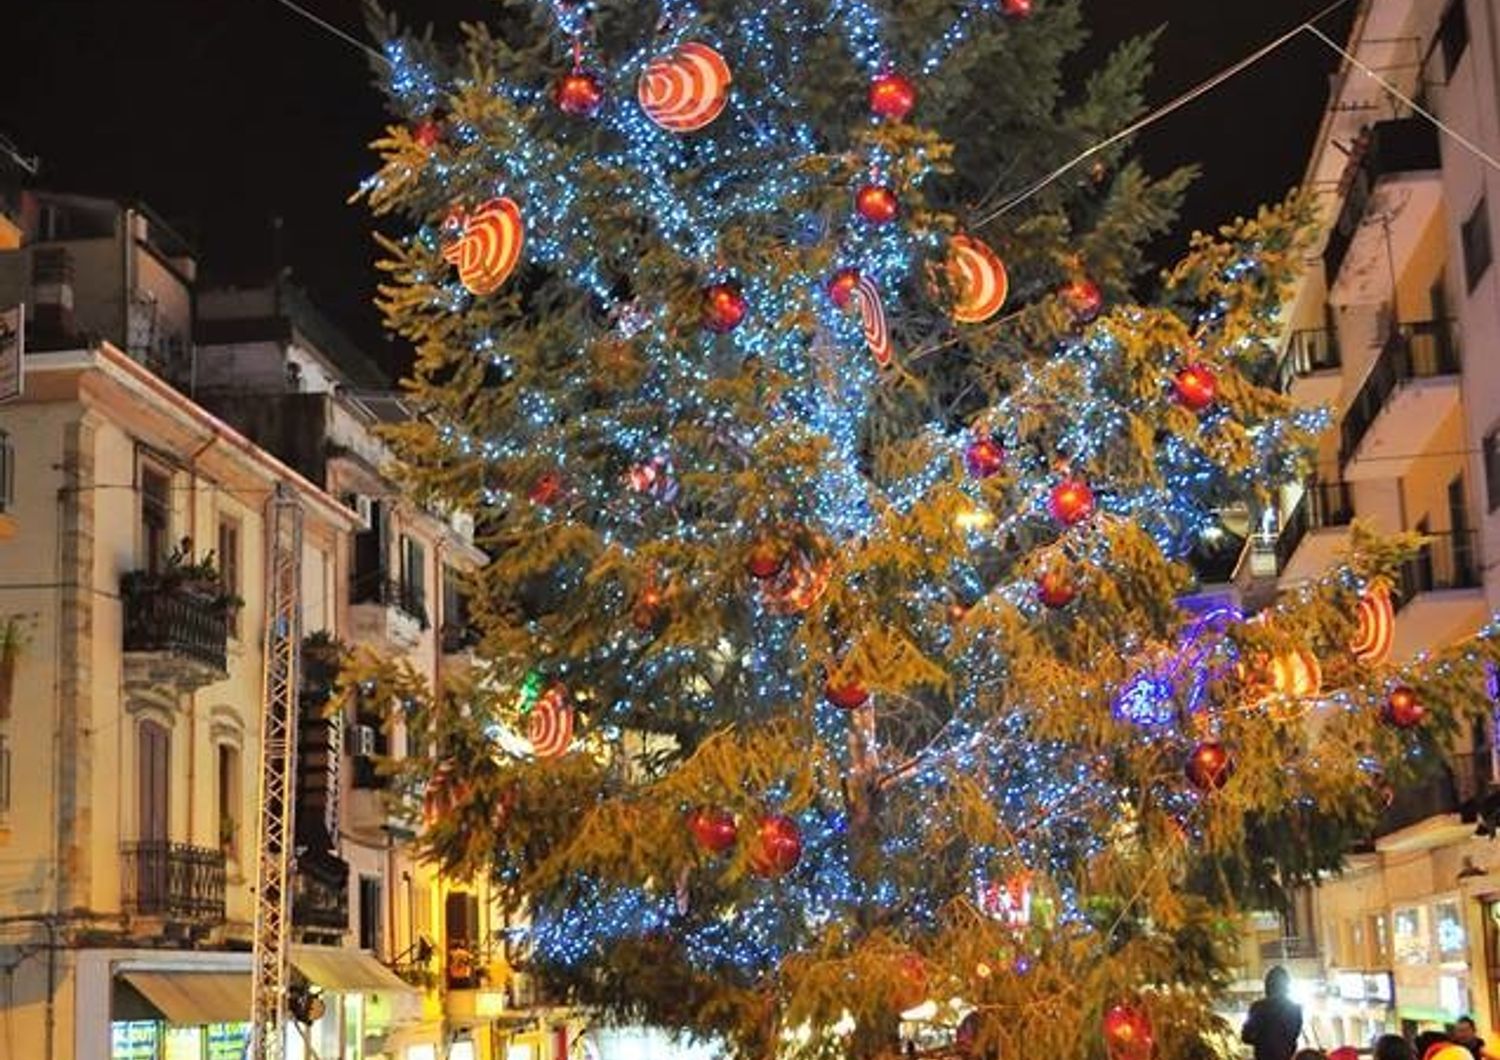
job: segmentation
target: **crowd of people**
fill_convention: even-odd
[[[1304,1024],[1300,1007],[1290,996],[1291,979],[1283,968],[1273,967],[1265,977],[1265,996],[1253,1003],[1241,1032],[1241,1039],[1253,1048],[1255,1060],[1358,1060],[1361,1052],[1351,1045],[1326,1051],[1319,1048],[1298,1048]],[[1487,1050],[1485,1040],[1479,1036],[1473,1018],[1462,1015],[1444,1031],[1433,1030],[1423,1031],[1410,1039],[1396,1034],[1381,1035],[1373,1045],[1373,1060],[1500,1060],[1500,1056]]]

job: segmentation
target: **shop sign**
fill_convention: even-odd
[[[114,1022],[111,1026],[111,1060],[156,1060],[160,1035],[160,1024],[148,1021]]]
[[[1366,978],[1362,973],[1352,972],[1341,972],[1336,975],[1334,982],[1335,991],[1340,998],[1347,1001],[1360,1001],[1366,999]]]
[[[1375,1001],[1390,1005],[1394,1002],[1394,997],[1393,979],[1390,973],[1375,973],[1364,976],[1364,1000]]]
[[[207,1060],[242,1060],[246,1056],[250,1035],[250,1024],[241,1022],[209,1025],[207,1029]]]

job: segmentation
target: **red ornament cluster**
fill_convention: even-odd
[[[605,99],[605,89],[600,79],[592,73],[582,69],[575,69],[558,80],[554,90],[554,101],[561,111],[575,117],[592,117],[598,113]]]
[[[709,285],[703,292],[702,323],[708,330],[721,334],[731,331],[742,322],[748,311],[748,304],[737,284],[725,282]]]
[[[1190,754],[1185,767],[1185,773],[1188,780],[1198,790],[1206,792],[1222,788],[1233,774],[1234,764],[1229,750],[1219,741],[1207,740],[1198,744]]]
[[[841,683],[829,682],[825,684],[824,695],[827,702],[838,709],[850,711],[860,708],[870,700],[870,691],[858,681],[851,680]]]
[[[1054,519],[1065,526],[1072,526],[1088,518],[1094,512],[1094,496],[1089,486],[1078,478],[1066,478],[1053,487],[1049,499],[1049,511]]]
[[[862,218],[873,224],[885,224],[895,219],[899,212],[899,203],[895,194],[890,188],[880,184],[870,183],[861,187],[857,192],[855,198],[855,209]]]
[[[1420,725],[1424,719],[1426,712],[1414,689],[1403,685],[1395,688],[1389,693],[1383,711],[1383,716],[1388,723],[1397,728],[1405,730],[1414,728]]]
[[[1037,580],[1037,596],[1041,603],[1048,608],[1059,609],[1068,605],[1076,597],[1077,591],[1076,584],[1068,572],[1058,568],[1053,568],[1042,573]]]
[[[1059,296],[1077,324],[1086,324],[1097,318],[1103,307],[1103,295],[1098,286],[1091,280],[1085,277],[1080,277],[1064,285],[1059,292]]]
[[[747,572],[754,578],[764,581],[772,579],[780,573],[786,564],[788,556],[787,550],[772,539],[763,539],[752,544],[746,556],[745,565]]]
[[[853,296],[853,292],[859,281],[860,275],[858,268],[846,267],[838,270],[828,282],[827,290],[830,300],[840,309],[846,309],[849,305]]]
[[[528,498],[532,503],[543,506],[550,506],[560,497],[563,489],[563,481],[561,475],[554,471],[544,473],[537,478],[528,492]]]
[[[1100,1025],[1109,1060],[1148,1060],[1154,1049],[1154,1033],[1148,1014],[1132,1005],[1121,1004],[1113,1007],[1106,1012]]]
[[[437,120],[430,118],[419,122],[413,130],[412,135],[414,142],[425,149],[430,151],[438,145],[442,138],[442,126]]]
[[[1195,362],[1179,370],[1174,378],[1173,387],[1176,400],[1185,407],[1194,412],[1200,412],[1212,405],[1216,399],[1216,379],[1212,371],[1204,365]]]
[[[698,845],[707,852],[720,855],[733,847],[738,837],[738,828],[733,815],[726,811],[700,807],[689,813],[688,827]]]
[[[783,815],[773,814],[764,816],[760,819],[753,839],[754,845],[750,854],[750,868],[757,874],[771,879],[786,875],[798,864],[802,850],[800,831],[792,819]]]
[[[910,79],[899,73],[889,71],[877,75],[871,82],[869,90],[869,106],[872,113],[879,117],[895,121],[904,120],[915,107],[917,96],[916,87]]]

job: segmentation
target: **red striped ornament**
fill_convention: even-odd
[[[731,72],[720,54],[708,45],[689,41],[647,64],[638,82],[638,99],[648,118],[663,129],[674,132],[691,132],[705,127],[717,118],[727,103]]]
[[[996,253],[978,238],[956,234],[951,240],[947,269],[957,297],[952,310],[953,317],[958,323],[977,324],[989,319],[1003,307],[1008,293],[1008,277],[1004,265]]]
[[[566,688],[560,684],[554,684],[540,697],[530,713],[528,725],[528,737],[534,754],[539,758],[554,758],[566,753],[572,741],[573,734],[574,712],[566,701]]]
[[[519,209],[512,199],[502,197],[491,200],[463,218],[461,235],[443,249],[443,258],[457,267],[460,280],[466,289],[478,296],[487,295],[500,288],[513,272],[519,260],[524,243],[524,227]]]
[[[1350,645],[1350,650],[1358,661],[1370,665],[1378,665],[1387,659],[1392,649],[1394,636],[1394,609],[1388,588],[1378,585],[1365,593],[1360,600],[1357,609],[1358,626],[1356,634]]]
[[[1322,678],[1321,666],[1315,654],[1305,647],[1275,658],[1270,665],[1270,680],[1275,692],[1296,697],[1315,695],[1321,690]]]
[[[894,352],[889,333],[884,309],[878,288],[868,276],[860,273],[850,292],[852,300],[858,309],[865,341],[878,367],[884,370],[891,366]]]

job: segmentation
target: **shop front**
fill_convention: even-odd
[[[1425,902],[1413,902],[1393,907],[1391,914],[1396,1012],[1402,1032],[1411,1034],[1428,1029],[1441,1029],[1461,1015],[1473,1011],[1469,939],[1465,924],[1462,897],[1448,894]]]

